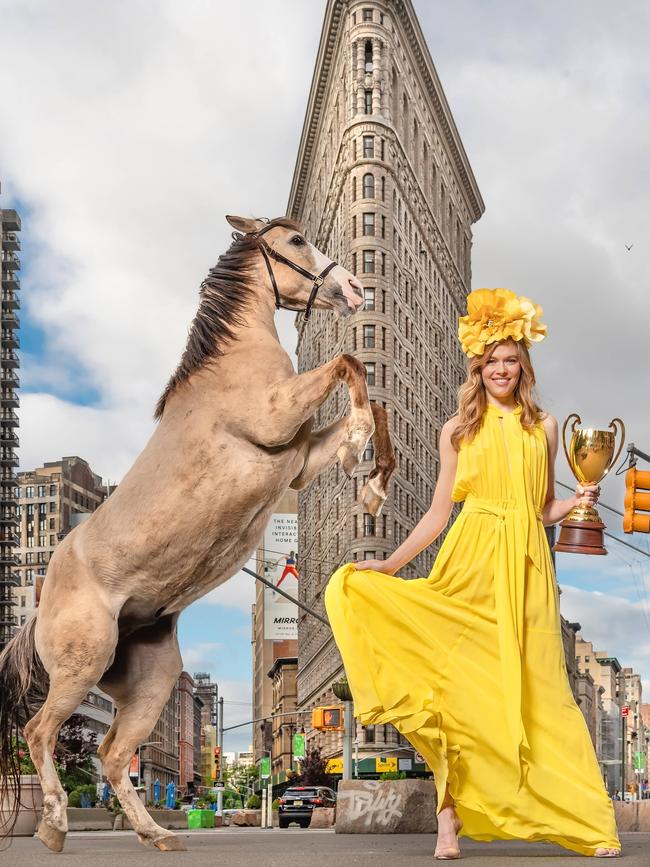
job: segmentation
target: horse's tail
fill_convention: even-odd
[[[42,699],[47,690],[47,675],[35,648],[35,637],[36,616],[33,616],[28,622],[11,640],[0,654],[0,811],[0,839],[11,835],[17,819],[20,803],[20,772],[19,737],[21,729],[31,716],[34,698]]]

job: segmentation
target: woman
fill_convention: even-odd
[[[459,338],[469,359],[467,380],[460,390],[458,413],[443,425],[440,440],[440,471],[431,506],[409,536],[388,559],[343,565],[330,580],[324,601],[355,699],[355,713],[363,725],[392,723],[423,756],[433,771],[438,794],[438,859],[459,858],[458,832],[478,840],[506,839],[547,840],[587,856],[615,857],[621,853],[612,805],[604,787],[586,723],[574,700],[567,678],[561,632],[558,590],[543,526],[561,521],[578,502],[595,504],[600,488],[577,485],[575,495],[563,501],[554,497],[554,464],[558,447],[558,422],[536,404],[529,346],[546,336],[539,306],[504,289],[479,290],[468,296],[468,315],[460,319]],[[445,538],[428,579],[405,581],[392,576],[443,533],[455,501],[465,505]]]

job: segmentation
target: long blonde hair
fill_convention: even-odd
[[[457,451],[463,439],[472,440],[480,429],[487,404],[486,390],[482,378],[482,369],[493,354],[496,348],[507,341],[499,341],[487,346],[483,354],[469,358],[467,379],[460,388],[458,394],[458,423],[451,437],[452,444]],[[544,414],[535,397],[536,378],[527,346],[521,341],[515,341],[521,367],[520,377],[514,392],[515,399],[521,406],[520,422],[524,429],[531,430]]]

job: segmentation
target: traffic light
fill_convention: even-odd
[[[650,533],[650,471],[641,471],[632,466],[625,474],[626,490],[624,502],[625,508],[624,512],[623,527],[625,533],[639,532],[644,533]]]
[[[221,758],[220,749],[219,745],[214,747],[213,766],[213,780],[218,781],[220,777],[220,764]]]
[[[343,707],[337,706],[316,707],[312,711],[312,728],[323,731],[344,731],[344,714]]]

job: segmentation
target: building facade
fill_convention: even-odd
[[[201,733],[203,702],[200,696],[195,692],[195,683],[189,672],[183,671],[178,680],[179,752],[179,788],[185,794],[189,794],[195,791],[201,784]]]
[[[154,785],[157,779],[161,785],[161,798],[164,802],[166,795],[166,787],[170,781],[174,783],[178,792],[180,779],[179,716],[179,682],[177,680],[148,740],[140,746],[140,775],[141,783],[144,787],[147,801],[154,801]]]
[[[19,625],[23,625],[36,608],[51,556],[58,542],[86,516],[88,516],[100,506],[108,492],[100,477],[93,472],[85,460],[76,456],[69,456],[57,461],[47,462],[36,469],[19,473],[17,480],[19,535],[17,552],[20,583],[14,590]]]
[[[268,619],[265,607],[265,585],[256,580],[255,599],[251,614],[252,646],[252,694],[253,710],[252,719],[260,721],[253,725],[253,752],[257,761],[270,752],[272,756],[272,763],[276,762],[274,751],[279,742],[274,735],[274,725],[271,717],[274,705],[274,688],[272,672],[276,660],[297,657],[298,649],[298,639],[276,639],[268,637],[265,630]],[[279,549],[267,550],[263,539],[256,553],[256,568],[258,573],[269,579],[272,573],[270,566],[283,554]],[[298,502],[296,491],[287,491],[277,505],[275,512],[282,515],[296,515]]]
[[[273,777],[285,774],[294,768],[293,747],[293,734],[302,730],[302,723],[292,713],[297,708],[297,695],[296,680],[298,664],[298,657],[277,657],[267,675],[272,684],[272,711],[273,715],[272,722],[271,771]]]
[[[327,312],[315,311],[309,321],[297,317],[299,371],[314,368],[347,350],[365,363],[370,397],[386,408],[398,463],[387,502],[377,519],[365,513],[357,497],[373,466],[371,445],[351,482],[337,464],[322,474],[299,498],[300,595],[307,604],[323,611],[323,590],[332,571],[346,559],[384,557],[401,543],[429,506],[439,469],[439,434],[444,421],[455,412],[457,391],[465,377],[465,362],[456,337],[458,317],[463,314],[471,279],[472,224],[482,216],[484,205],[411,2],[347,2],[329,0],[288,205],[288,214],[301,222],[311,242],[355,273],[364,285],[366,308],[352,319],[337,320]],[[334,701],[329,685],[342,671],[340,656],[328,629],[301,611],[299,619],[298,701],[301,709]],[[391,725],[358,734],[362,750],[389,749],[400,741]],[[347,396],[340,386],[316,416],[319,428],[346,412]],[[406,578],[429,573],[438,544],[420,554],[403,573]],[[311,732],[309,737],[327,752],[340,750],[339,739]]]
[[[18,375],[19,359],[16,351],[19,347],[17,311],[20,307],[19,295],[20,283],[18,275],[20,263],[17,253],[20,249],[19,233],[21,229],[21,221],[15,210],[0,208],[0,253],[2,293],[0,341],[0,571],[0,650],[9,641],[19,624],[19,618],[14,609],[16,603],[13,592],[19,581],[17,570],[18,523],[15,473],[18,465],[17,450],[19,442],[17,432],[19,422],[17,413],[19,380]]]

